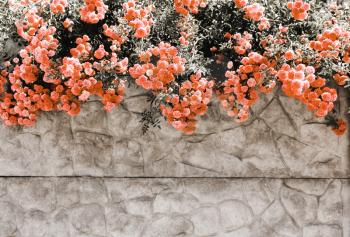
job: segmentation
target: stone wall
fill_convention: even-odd
[[[98,101],[89,101],[83,108],[81,115],[71,119],[62,113],[43,113],[35,127],[19,128],[0,127],[0,237],[69,237],[178,236],[286,237],[290,236],[307,237],[350,237],[350,190],[349,135],[335,137],[326,126],[321,124],[299,103],[276,93],[264,98],[254,108],[252,119],[244,124],[236,124],[214,104],[200,122],[198,132],[191,136],[181,134],[162,121],[162,130],[152,129],[145,135],[141,136],[140,114],[148,105],[144,92],[130,88],[128,92],[128,97],[120,108],[110,113],[105,113]],[[341,102],[340,107],[344,112],[347,106]]]
[[[349,212],[350,197],[349,181],[344,180],[262,179],[215,179],[211,178],[179,179],[158,178],[154,179],[76,178],[11,178],[9,179],[0,179],[0,236],[10,237],[103,237],[132,237],[141,236],[146,237],[188,236],[257,237],[286,237],[290,236],[311,237],[347,237],[349,233],[349,218],[344,216],[345,211]]]

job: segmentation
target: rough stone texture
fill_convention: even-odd
[[[350,182],[346,180],[314,180],[246,179],[215,179],[205,178],[183,179],[161,179],[83,178],[1,178],[2,190],[0,197],[0,237],[93,237],[176,236],[190,237],[204,236],[257,237],[347,237],[349,233]],[[304,191],[313,189],[312,193]]]
[[[244,124],[237,124],[220,110],[218,105],[214,104],[206,115],[201,119],[197,133],[189,137],[177,132],[163,120],[161,130],[152,129],[145,135],[141,136],[140,114],[148,105],[143,91],[130,89],[127,98],[122,106],[111,113],[104,112],[99,101],[90,101],[84,106],[80,115],[74,118],[70,118],[62,113],[43,113],[35,127],[19,128],[0,128],[0,174],[8,176],[76,176],[149,177],[268,177],[301,178],[306,177],[319,178],[343,178],[350,177],[349,148],[349,136],[337,137],[324,125],[315,123],[315,118],[299,103],[278,94],[265,97],[254,108],[254,114],[251,120]],[[341,105],[344,112],[347,106]]]
[[[141,137],[140,114],[147,106],[145,93],[131,88],[123,106],[111,113],[103,113],[99,101],[89,101],[84,107],[80,115],[72,119],[61,113],[43,113],[36,126],[27,128],[0,128],[0,237],[169,237],[173,236],[190,237],[204,236],[235,237],[350,237],[350,187],[349,136],[335,137],[326,126],[319,124],[303,106],[296,102],[278,94],[263,98],[255,108],[253,118],[245,124],[237,125],[214,104],[200,122],[197,133],[191,136],[181,135],[163,121],[161,130],[155,129]],[[345,112],[345,104],[340,104],[341,109]]]

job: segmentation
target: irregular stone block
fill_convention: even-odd
[[[199,236],[206,236],[215,235],[218,231],[220,227],[219,226],[219,218],[218,211],[216,208],[212,207],[203,207],[194,211],[194,212],[191,217],[191,222],[193,223],[194,229],[194,233]]]
[[[243,203],[239,201],[233,200],[229,200],[219,204],[220,216],[221,223],[225,230],[229,230],[227,231],[238,229],[249,224],[252,220],[252,216],[250,208]]]

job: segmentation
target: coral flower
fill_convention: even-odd
[[[143,27],[138,28],[135,32],[135,37],[138,38],[143,38],[147,36],[148,35],[147,30]]]
[[[337,119],[336,122],[336,124],[334,128],[332,128],[332,130],[336,135],[340,136],[344,134],[346,132],[347,128],[346,122],[342,119]]]
[[[67,17],[63,23],[64,28],[68,29],[71,25],[72,27],[73,22],[74,21],[72,21],[68,18]]]
[[[94,52],[94,57],[98,59],[100,59],[104,58],[107,54],[108,53],[104,50],[104,46],[102,45],[100,45],[98,49]]]
[[[295,56],[294,52],[292,50],[288,50],[284,55],[284,58],[288,61],[293,60]]]
[[[235,5],[237,8],[241,8],[247,5],[248,1],[246,0],[234,0]]]
[[[289,2],[288,1],[287,6],[291,11],[291,13],[294,19],[301,21],[305,20],[308,16],[308,13],[307,13],[310,9],[310,4],[308,3],[303,2],[303,0],[295,0],[295,2]]]

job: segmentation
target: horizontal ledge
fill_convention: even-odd
[[[144,180],[151,179],[213,179],[211,180],[219,179],[234,180],[255,179],[259,179],[282,180],[350,180],[350,177],[257,177],[202,177],[198,177],[194,176],[186,177],[180,177],[168,176],[156,177],[140,176],[136,177],[124,176],[91,176],[87,175],[75,176],[1,176],[0,174],[0,179],[22,179],[26,178],[31,179],[46,179],[44,178],[51,179],[70,179],[68,178],[75,179],[83,178],[94,179],[146,179]]]

